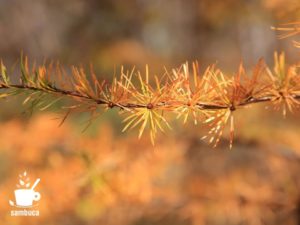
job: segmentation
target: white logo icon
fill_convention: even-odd
[[[14,191],[15,198],[15,202],[11,200],[9,200],[9,204],[14,207],[23,208],[29,208],[37,206],[36,202],[40,200],[41,196],[39,192],[35,191],[35,189],[40,181],[40,178],[36,179],[32,186],[31,185],[30,179],[27,175],[27,174],[26,170],[25,172],[19,175],[19,184],[17,184],[17,188],[19,188]],[[34,210],[28,211],[24,209],[25,210],[17,211],[18,210],[11,211],[11,215],[14,216],[36,216],[40,215],[38,210]]]

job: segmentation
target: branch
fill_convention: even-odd
[[[295,65],[286,66],[284,54],[274,53],[274,69],[270,69],[261,59],[257,64],[250,75],[246,72],[241,64],[236,74],[232,76],[226,75],[214,65],[208,66],[202,74],[198,67],[198,63],[192,63],[192,70],[188,69],[190,64],[186,63],[180,67],[164,74],[161,78],[156,76],[150,77],[147,65],[145,75],[141,75],[140,71],[125,71],[122,67],[119,77],[115,77],[110,84],[100,79],[91,71],[88,77],[82,68],[71,67],[71,74],[67,75],[59,65],[54,68],[52,64],[29,69],[27,58],[21,60],[21,70],[20,83],[11,83],[5,67],[1,62],[0,90],[4,92],[0,97],[7,97],[14,94],[26,93],[27,97],[23,103],[33,102],[31,105],[45,109],[57,101],[55,100],[49,104],[48,100],[43,99],[45,94],[62,97],[68,97],[74,100],[77,105],[70,105],[71,110],[80,108],[91,113],[91,118],[95,118],[98,114],[96,112],[100,105],[107,109],[119,108],[121,114],[128,114],[124,120],[125,126],[123,131],[139,126],[139,138],[147,126],[150,131],[150,136],[153,144],[156,134],[159,130],[164,131],[164,126],[170,127],[166,114],[170,112],[177,115],[176,119],[183,118],[183,124],[191,117],[196,125],[200,122],[206,124],[210,129],[206,138],[216,146],[228,121],[230,121],[230,146],[232,146],[234,127],[233,111],[258,103],[272,103],[275,109],[281,108],[285,117],[287,110],[292,111],[300,106],[300,78],[299,67]],[[35,93],[41,93],[38,97]],[[135,77],[138,82],[134,82]]]
[[[144,105],[140,104],[129,103],[123,104],[117,104],[110,102],[108,102],[102,99],[97,99],[93,98],[90,96],[86,96],[74,91],[65,90],[54,87],[52,89],[46,90],[48,89],[43,89],[32,86],[16,84],[10,84],[9,86],[5,86],[4,84],[0,85],[0,90],[3,89],[3,90],[8,89],[16,89],[43,92],[50,94],[58,95],[63,96],[74,98],[81,98],[81,99],[90,101],[94,102],[99,105],[105,105],[110,108],[116,107],[121,109],[128,108],[133,108],[131,109],[140,108],[149,108],[149,106],[145,104]],[[256,98],[251,98],[245,102],[240,103],[234,106],[238,107],[241,107],[253,104],[260,103],[272,102],[273,100],[272,96],[264,96],[266,97]],[[200,110],[213,110],[226,109],[231,107],[226,106],[210,104],[196,103]],[[172,103],[164,102],[158,102],[157,105],[160,106],[165,106],[172,105]],[[300,95],[296,95],[295,94],[294,99],[300,99]],[[189,105],[187,104],[182,104],[187,106]]]

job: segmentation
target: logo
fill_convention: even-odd
[[[26,171],[19,175],[19,184],[17,184],[17,189],[14,191],[15,201],[9,200],[10,207],[11,206],[16,208],[20,208],[17,210],[11,210],[11,216],[39,216],[39,210],[33,209],[31,208],[35,208],[38,204],[39,199],[40,200],[41,196],[39,192],[35,191],[35,189],[41,180],[39,178],[35,180],[35,182],[31,185],[30,179]]]

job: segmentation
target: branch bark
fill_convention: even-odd
[[[78,98],[94,102],[99,105],[106,105],[110,108],[117,107],[121,109],[127,108],[131,109],[138,108],[147,108],[149,104],[139,104],[131,103],[121,104],[107,101],[103,99],[98,99],[91,96],[84,95],[76,91],[65,90],[55,87],[47,88],[45,89],[27,85],[17,84],[9,84],[11,85],[0,84],[0,90],[9,89],[17,89],[44,92],[51,94],[76,98]],[[268,102],[272,101],[272,96],[265,96],[260,98],[250,98],[246,101],[238,104],[233,107],[241,107],[253,104]],[[197,103],[198,109],[207,110],[217,110],[230,108],[230,106],[218,105],[211,104]],[[156,105],[165,106],[169,104],[165,102],[162,102]],[[293,97],[296,99],[300,99],[300,94]]]

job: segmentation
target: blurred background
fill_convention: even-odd
[[[35,112],[31,117],[23,113],[22,99],[17,98],[1,102],[0,113],[0,223],[12,225],[26,224],[63,225],[99,224],[126,225],[224,225],[300,224],[300,144],[299,140],[300,128],[299,111],[284,119],[281,112],[273,112],[262,104],[237,113],[234,149],[229,152],[227,135],[222,139],[219,147],[213,149],[200,139],[205,132],[200,126],[173,124],[173,130],[158,137],[155,147],[151,145],[147,135],[138,141],[136,132],[121,133],[121,120],[114,110],[98,118],[87,131],[82,133],[87,115],[77,115],[68,120],[62,127],[58,127],[58,104],[46,113]],[[261,56],[272,66],[273,51],[286,51],[288,62],[295,63],[299,58],[299,51],[292,46],[291,39],[279,40],[270,28],[279,24],[300,20],[300,0],[175,0],[171,1],[123,0],[67,0],[63,1],[53,0],[0,0],[0,56],[9,68],[15,67],[22,52],[39,63],[44,61],[59,60],[64,66],[93,64],[98,74],[109,79],[120,66],[144,68],[145,64],[149,64],[151,72],[159,74],[163,69],[176,67],[186,61],[198,60],[200,65],[215,63],[228,73],[234,73],[241,60],[250,70]],[[43,195],[38,207],[41,215],[37,218],[21,217],[11,217],[8,200],[12,198],[19,174],[26,170],[32,179],[40,177],[41,181],[37,189]]]

